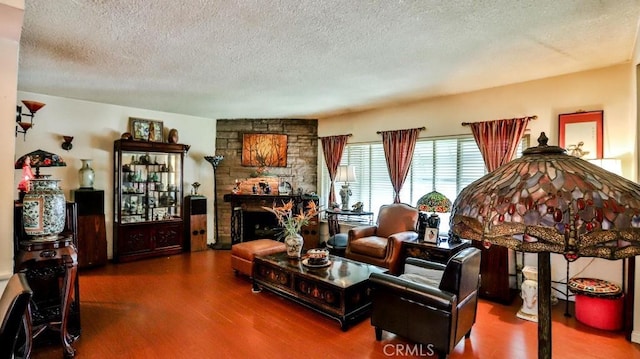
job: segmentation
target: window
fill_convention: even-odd
[[[419,198],[425,194],[435,190],[442,193],[453,202],[462,189],[486,173],[484,162],[473,137],[469,135],[434,139],[417,139],[412,164],[400,194],[400,201],[415,206]],[[340,165],[355,165],[357,181],[349,185],[352,192],[349,203],[363,202],[365,211],[374,212],[374,218],[377,218],[377,212],[382,205],[394,202],[393,190],[389,177],[382,143],[367,143],[363,144],[348,144],[345,148]],[[438,214],[441,218],[440,233],[447,233],[449,229],[449,213]],[[322,182],[322,193],[328,193],[329,181],[326,166],[323,161],[322,178],[327,179]],[[529,139],[526,135],[521,142],[516,157],[520,156],[523,149],[527,148]],[[337,200],[340,201],[339,192],[342,183],[336,183],[335,190]]]

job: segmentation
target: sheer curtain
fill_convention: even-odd
[[[336,202],[334,190],[334,181],[338,167],[340,163],[344,149],[348,139],[352,135],[338,135],[336,136],[332,136],[320,137],[322,145],[325,160],[329,174],[330,180],[329,197],[327,207],[328,208],[330,204]]]
[[[481,153],[487,169],[490,172],[512,160],[517,151],[518,146],[529,121],[533,117],[526,117],[522,118],[507,119],[470,123],[468,124],[471,128],[476,142]]]
[[[400,203],[400,192],[408,173],[412,160],[416,142],[419,132],[425,128],[415,128],[413,129],[377,132],[382,135],[383,146],[386,160],[390,178],[394,191],[394,203]]]

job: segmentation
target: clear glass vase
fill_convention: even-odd
[[[81,169],[79,171],[79,180],[81,189],[93,189],[95,174],[94,170],[91,167],[91,159],[81,159],[82,163]]]

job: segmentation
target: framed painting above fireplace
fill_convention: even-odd
[[[244,133],[242,147],[242,166],[257,167],[287,167],[287,135],[283,134]]]

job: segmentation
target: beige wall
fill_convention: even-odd
[[[633,156],[635,149],[635,131],[636,125],[635,110],[630,101],[634,84],[631,64],[626,64],[593,71],[500,87],[464,94],[437,98],[371,111],[321,119],[319,123],[319,136],[352,133],[349,143],[380,141],[380,137],[375,131],[426,126],[426,131],[421,132],[420,137],[432,137],[462,134],[470,134],[470,128],[461,126],[461,122],[472,122],[537,115],[539,119],[530,123],[529,128],[533,139],[537,138],[541,131],[545,132],[550,139],[550,143],[557,143],[558,127],[558,114],[574,112],[578,110],[604,110],[604,157],[615,157],[623,159],[624,177],[635,178],[636,166]]]
[[[26,141],[20,133],[15,141],[15,158],[10,158],[14,184],[10,185],[12,198],[17,198],[17,185],[21,171],[13,169],[13,163],[18,157],[35,150],[40,149],[58,154],[65,159],[68,167],[47,168],[41,169],[41,173],[51,174],[53,178],[60,179],[67,200],[71,200],[70,191],[79,187],[79,179],[78,172],[83,158],[90,158],[95,172],[94,188],[105,190],[105,210],[107,226],[108,258],[112,258],[113,174],[113,141],[120,138],[121,134],[129,130],[129,117],[145,118],[163,121],[165,138],[170,128],[177,128],[179,132],[179,142],[191,145],[184,162],[185,195],[189,193],[192,182],[201,182],[199,193],[208,197],[208,242],[213,242],[213,170],[210,164],[204,160],[204,156],[214,154],[215,146],[216,120],[210,119],[76,100],[32,93],[18,92],[18,102],[25,99],[40,101],[46,104],[35,116],[35,126],[27,132]],[[70,151],[62,150],[63,135],[74,136],[73,147]],[[11,122],[15,120],[12,114]]]
[[[461,122],[472,122],[537,115],[538,119],[530,123],[529,127],[533,142],[543,130],[550,139],[549,144],[558,144],[558,115],[583,110],[604,110],[604,156],[620,158],[623,162],[623,176],[635,181],[638,165],[635,158],[637,125],[635,102],[635,68],[631,63],[602,69],[451,96],[436,98],[377,110],[320,119],[318,131],[320,136],[352,133],[349,143],[381,141],[376,131],[426,126],[426,131],[421,132],[420,137],[432,137],[472,133],[469,128],[461,126]],[[621,283],[622,279],[622,261],[610,261],[602,259],[582,258],[570,264],[570,275],[590,276]],[[552,280],[566,281],[566,263],[562,255],[552,255]],[[536,255],[527,253],[524,264],[537,266]],[[636,308],[640,308],[640,303],[636,303]],[[557,288],[564,290],[562,285]]]
[[[638,107],[640,103],[640,73],[639,69],[640,65],[640,37],[637,36],[634,51],[634,57],[632,63],[634,66],[634,73],[635,85],[633,89],[634,93],[633,100],[634,106],[636,110],[636,123],[640,123],[640,110]],[[640,266],[636,266],[635,281],[635,287],[637,290],[634,298],[635,302],[634,305],[634,331],[632,335],[632,341],[640,344],[640,295],[637,294],[640,293]],[[636,140],[635,153],[635,158],[636,166],[640,165],[640,159],[638,155],[640,143]],[[635,129],[636,139],[640,139],[640,127]],[[638,182],[640,176],[639,171],[636,174],[636,182]]]
[[[0,79],[0,123],[4,124],[5,130],[0,132],[0,152],[5,155],[0,156],[0,173],[5,174],[13,172],[13,164],[14,142],[13,130],[15,125],[15,111],[18,65],[19,41],[24,12],[24,2],[0,0]],[[13,200],[14,196],[13,185],[9,179],[4,179],[0,188],[0,288],[4,288],[4,280],[10,277],[13,272]]]

